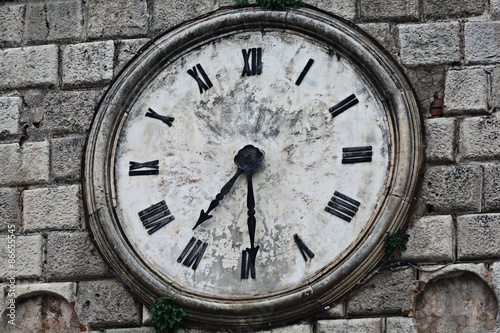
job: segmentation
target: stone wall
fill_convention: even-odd
[[[10,291],[14,288],[17,298],[17,323],[38,316],[48,325],[58,322],[66,331],[155,332],[148,325],[148,312],[115,277],[92,244],[86,227],[81,196],[81,167],[83,147],[95,107],[113,78],[141,46],[158,34],[182,22],[231,4],[231,0],[182,1],[168,0],[35,0],[29,1],[14,0],[0,2],[0,283],[1,327],[8,329]],[[309,4],[352,21],[375,37],[404,68],[420,99],[425,132],[426,162],[418,204],[409,225],[410,241],[398,267],[381,272],[363,288],[322,315],[272,332],[416,332],[452,330],[445,321],[461,323],[452,331],[489,331],[500,328],[497,312],[500,288],[500,163],[500,0],[310,0]],[[13,268],[9,260],[9,234],[15,234],[16,261]],[[428,320],[432,313],[439,313],[444,322]],[[32,321],[43,332],[42,321]],[[185,332],[200,332],[185,327]]]

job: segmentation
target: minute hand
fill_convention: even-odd
[[[207,211],[201,210],[201,212],[198,220],[193,228],[193,230],[206,220],[207,220],[213,217],[209,213],[219,205],[219,203],[230,190],[233,186],[238,177],[245,171],[239,168],[236,173],[225,185],[224,185],[219,193],[215,197],[211,202]]]

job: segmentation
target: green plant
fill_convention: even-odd
[[[249,5],[249,1],[247,0],[236,0],[235,3],[236,6],[242,6]]]
[[[304,3],[300,0],[256,0],[256,4],[266,9],[269,9],[280,10],[287,6],[292,6],[296,8],[301,7]],[[250,4],[248,0],[235,0],[235,4],[238,6],[242,6]]]
[[[396,233],[392,234],[388,232],[386,232],[386,236],[384,240],[385,242],[384,246],[385,248],[385,252],[389,254],[393,252],[398,246],[399,244],[399,248],[398,255],[402,255],[400,254],[407,249],[407,243],[410,237],[411,236],[407,234],[401,235],[403,234],[403,230],[398,230]]]
[[[182,321],[186,313],[183,309],[174,303],[174,298],[168,295],[162,296],[155,300],[151,304],[151,322],[155,328],[157,333],[170,333],[174,332],[178,328]],[[168,293],[168,287],[172,284],[168,283],[167,291]]]

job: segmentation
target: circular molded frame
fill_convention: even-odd
[[[118,136],[129,109],[148,82],[179,56],[210,41],[235,31],[260,31],[264,29],[281,29],[308,36],[326,45],[356,65],[381,97],[385,104],[392,130],[393,154],[392,175],[382,204],[372,223],[371,228],[339,265],[326,268],[308,281],[295,288],[278,294],[247,297],[229,297],[225,298],[196,294],[182,288],[174,283],[169,289],[178,304],[186,310],[188,321],[195,325],[206,327],[248,329],[285,324],[320,311],[351,290],[374,270],[384,256],[384,239],[386,232],[394,232],[404,225],[408,217],[410,204],[416,192],[422,160],[422,144],[419,112],[413,90],[399,67],[376,42],[353,25],[339,18],[311,9],[272,11],[252,7],[241,9],[225,9],[175,28],[151,42],[127,66],[112,84],[98,106],[89,134],[84,156],[83,185],[86,212],[89,228],[102,254],[122,280],[148,305],[167,288],[166,282],[141,260],[122,233],[115,211],[113,180],[113,161]]]

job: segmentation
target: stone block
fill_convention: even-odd
[[[406,291],[411,283],[414,279],[414,273],[412,269],[408,269],[392,272],[388,271],[384,271],[373,279],[365,286],[350,297],[347,301],[347,315],[350,316],[366,315],[370,316],[377,315],[401,315],[404,309],[408,308],[408,301],[406,297]]]
[[[39,283],[16,285],[16,296],[21,298],[29,297],[33,295],[48,294],[54,294],[65,299],[69,303],[70,303],[76,300],[77,284],[76,282],[64,282],[60,283]]]
[[[442,22],[438,23],[414,24],[399,25],[399,39],[401,51],[401,58],[403,63],[408,66],[450,64],[458,63],[461,57],[460,44],[460,26],[458,22]]]
[[[122,40],[117,42],[116,46],[118,54],[117,63],[115,64],[114,73],[115,76],[122,70],[128,61],[132,59],[139,49],[151,40],[147,38],[142,38],[140,39],[126,40]]]
[[[155,328],[151,327],[137,327],[133,328],[128,328],[112,329],[108,329],[104,330],[104,333],[154,333],[156,332]]]
[[[8,227],[14,225],[17,234],[19,230],[19,214],[20,216],[19,200],[20,196],[17,188],[0,188],[0,232],[4,232],[11,228]]]
[[[471,160],[494,159],[500,157],[500,116],[496,114],[495,115],[482,117],[472,117],[463,119],[459,127],[459,135],[460,139],[459,144],[459,160]]]
[[[455,165],[453,166],[434,166],[427,169],[424,175],[421,191],[421,196],[424,200],[427,207],[428,212],[443,213],[472,212],[476,212],[480,211],[481,205],[481,195],[482,173],[481,165]]]
[[[22,108],[22,99],[19,97],[0,97],[0,125],[1,123],[0,132],[0,137],[16,134],[20,134],[19,124],[19,120]]]
[[[148,23],[149,17],[147,0],[141,0],[132,1],[124,0],[116,0],[111,2],[107,0],[91,0],[88,4],[88,36],[91,38],[130,37],[144,36],[148,30]],[[165,2],[171,5],[176,2]]]
[[[316,7],[323,10],[328,11],[345,19],[351,20],[355,19],[356,15],[356,2],[349,0],[310,0],[306,3]],[[234,5],[234,0],[233,0],[231,5]]]
[[[217,9],[219,4],[219,0],[209,0],[205,1],[198,1],[194,2],[180,1],[169,1],[155,2],[155,5],[153,9],[152,28],[155,31],[164,31],[187,20],[192,19]]]
[[[73,137],[69,138],[61,138],[53,139],[51,143],[52,159],[51,167],[52,169],[52,175],[55,180],[79,180],[81,177],[81,167],[83,155],[83,149],[85,142],[85,137]]]
[[[55,86],[58,82],[58,49],[56,45],[44,45],[40,46],[33,46],[21,48],[16,48],[0,50],[0,89],[19,88],[23,87]]]
[[[64,87],[87,86],[104,85],[110,82],[113,77],[114,44],[112,40],[87,43],[66,45],[62,46],[61,59],[62,83]]]
[[[465,60],[467,64],[492,64],[500,62],[500,52],[497,51],[500,49],[500,22],[466,22],[464,27],[465,43]]]
[[[451,70],[446,73],[445,86],[444,115],[465,115],[473,113],[487,113],[488,109],[487,102],[487,77],[485,71],[482,69],[468,69],[464,70]]]
[[[4,279],[14,275],[16,279],[25,278],[39,278],[42,272],[42,253],[43,237],[40,235],[32,235],[30,236],[17,236],[14,243],[10,243],[9,245],[15,245],[16,248],[8,249],[8,240],[7,236],[0,236],[0,279]],[[9,255],[9,250],[14,250],[15,262],[11,264],[7,260],[12,259]]]
[[[496,211],[500,210],[500,164],[490,164],[484,166],[484,183],[483,187],[484,199],[484,204],[483,211]]]
[[[414,68],[406,69],[406,73],[416,91],[421,104],[424,115],[428,116],[427,112],[429,112],[431,103],[435,100],[434,96],[438,93],[438,97],[442,97],[444,94],[444,76],[445,71],[444,66],[435,66],[437,67]]]
[[[47,278],[52,281],[56,280],[61,281],[72,281],[81,279],[104,278],[108,271],[108,267],[103,260],[91,241],[87,232],[75,232],[71,233],[65,232],[63,233],[49,233],[47,239],[46,270]]]
[[[80,227],[80,189],[78,185],[73,185],[69,186],[62,186],[54,188],[46,188],[27,190],[23,191],[23,232],[31,232],[40,230],[55,229],[76,229]]]
[[[483,0],[446,0],[442,1],[424,0],[423,5],[424,17],[427,19],[445,19],[461,17],[475,16],[482,15],[487,5],[487,1]]]
[[[500,255],[500,243],[497,238],[500,232],[500,214],[479,214],[477,215],[465,215],[457,217],[457,259],[460,260],[498,258]]]
[[[325,311],[318,315],[319,320],[320,319],[325,319],[344,318],[345,316],[345,306],[344,302],[342,302],[338,304],[329,308]]]
[[[490,0],[491,12],[492,16],[495,17],[500,17],[500,0]]]
[[[316,333],[346,332],[367,333],[382,333],[382,319],[378,318],[366,318],[364,319],[349,319],[327,320],[318,320],[316,324]]]
[[[84,281],[79,283],[77,299],[75,309],[80,320],[80,322],[88,324],[94,328],[114,328],[140,326],[141,317],[141,306],[124,287],[123,285],[115,280],[99,280],[95,281]]]
[[[496,66],[492,71],[491,78],[491,95],[492,109],[495,111],[500,111],[500,66]]]
[[[419,8],[417,0],[402,1],[394,0],[360,0],[360,15],[361,19],[378,21],[385,20],[408,21],[416,21],[419,17]]]
[[[431,118],[424,121],[425,129],[426,133],[425,138],[426,149],[425,149],[427,161],[438,162],[453,162],[455,157],[455,142],[456,120],[455,118]]]
[[[410,236],[407,246],[407,251],[403,252],[403,260],[415,261],[420,263],[423,262],[433,262],[452,261],[454,254],[453,237],[454,239],[454,227],[452,217],[447,214],[442,216],[426,216],[415,222],[408,232]]]
[[[393,55],[397,55],[398,50],[396,46],[396,41],[395,41],[391,32],[391,25],[387,23],[365,23],[357,25],[364,30],[373,37],[387,50]]]
[[[388,317],[386,320],[386,333],[418,333],[416,320],[414,318],[400,317]]]
[[[36,184],[47,183],[49,176],[49,147],[48,142],[27,142],[20,146],[17,144],[6,144],[0,145],[0,168],[2,171],[0,174],[0,185],[17,185]]]
[[[0,6],[0,44],[7,43],[15,44],[19,44],[22,40],[24,23],[24,16],[25,6],[23,5],[8,4],[4,6]]]

